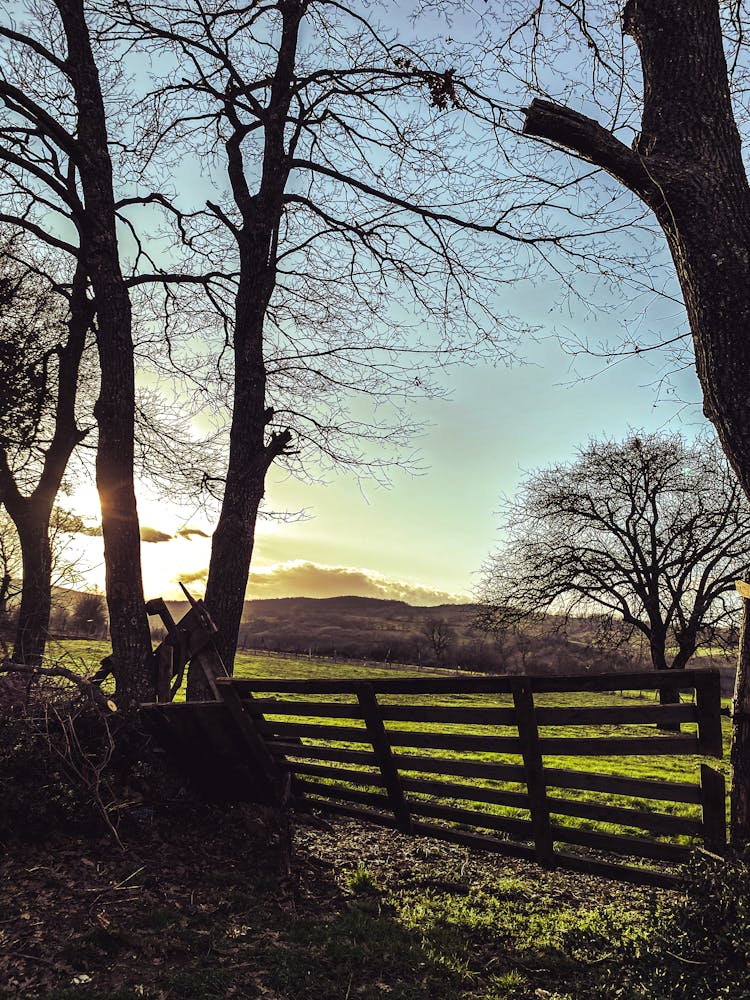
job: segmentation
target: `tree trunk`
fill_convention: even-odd
[[[285,451],[292,437],[287,430],[266,437],[266,428],[274,413],[266,407],[266,370],[263,338],[266,314],[276,282],[278,229],[284,208],[284,192],[290,169],[284,138],[292,96],[300,24],[307,6],[302,0],[284,0],[278,4],[282,24],[277,57],[265,118],[263,160],[258,193],[251,194],[245,174],[242,146],[246,134],[234,109],[227,117],[235,129],[226,142],[227,171],[234,201],[242,219],[242,226],[231,228],[239,253],[240,270],[234,320],[234,393],[227,476],[219,521],[213,537],[205,602],[217,628],[216,644],[228,672],[232,674],[254,543],[256,519],[265,488],[265,477],[272,462]],[[188,677],[188,699],[202,699],[209,695],[203,674],[191,668]]]
[[[572,110],[546,101],[534,100],[526,113],[525,133],[554,140],[606,170],[642,198],[654,212],[665,233],[682,290],[693,336],[697,371],[704,395],[704,411],[716,428],[723,447],[745,491],[750,497],[750,413],[747,388],[750,383],[750,189],[742,160],[740,136],[733,115],[717,0],[628,0],[623,15],[624,30],[635,39],[641,55],[644,83],[644,103],[640,135],[633,150],[596,122]]]
[[[130,298],[120,268],[111,160],[109,155],[105,108],[82,0],[57,0],[68,45],[68,69],[75,93],[78,118],[76,157],[86,208],[81,228],[81,246],[95,296],[98,322],[97,340],[101,374],[101,392],[94,410],[100,432],[96,463],[97,486],[101,501],[107,595],[117,702],[127,707],[152,697],[153,687],[149,662],[151,645],[142,587],[140,536],[134,485],[135,382]]]
[[[730,795],[730,842],[736,849],[750,843],[750,600],[743,599],[743,612],[738,651],[738,659],[732,708],[731,776]]]
[[[51,505],[28,504],[24,516],[14,518],[21,548],[23,569],[22,593],[12,658],[14,662],[27,665],[39,665],[42,661],[48,636],[51,607],[51,552],[49,538],[49,526]]]
[[[236,305],[235,376],[229,457],[225,488],[219,520],[213,536],[205,598],[206,606],[217,628],[216,646],[228,672],[232,673],[245,597],[259,507],[264,495],[266,474],[272,460],[281,451],[273,444],[279,437],[274,435],[268,445],[264,439],[269,415],[265,407],[266,375],[262,344],[265,311],[271,293],[265,282],[267,268],[256,248],[240,245],[243,259]],[[190,668],[188,676],[187,696],[189,700],[202,700],[210,696],[203,672]]]

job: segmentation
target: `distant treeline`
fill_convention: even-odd
[[[498,637],[448,624],[439,619],[425,619],[422,629],[389,629],[381,627],[365,630],[327,624],[316,628],[306,622],[304,626],[260,618],[240,629],[240,647],[338,659],[389,662],[493,673],[575,673],[587,670],[624,670],[645,666],[638,657],[622,652],[605,652],[553,631],[539,635],[509,633]]]

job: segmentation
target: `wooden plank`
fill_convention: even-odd
[[[706,764],[701,764],[702,815],[703,819],[704,843],[707,849],[715,853],[722,854],[726,851],[727,842],[726,825],[726,793],[725,780],[722,773]]]
[[[506,737],[439,733],[435,732],[394,730],[388,729],[387,735],[390,746],[448,750],[459,752],[500,753],[521,754],[521,745],[519,739],[513,735]],[[271,722],[273,732],[281,738],[292,736],[305,737],[330,741],[356,743],[366,743],[371,742],[368,730],[364,728],[322,725],[304,722],[299,723]]]
[[[513,692],[514,705],[518,721],[519,739],[521,743],[533,832],[533,837],[538,859],[543,866],[551,865],[553,858],[553,843],[551,833],[550,816],[547,804],[542,755],[542,742],[539,737],[535,714],[534,702],[530,687],[520,683]]]
[[[171,700],[171,694],[170,689],[173,672],[173,647],[165,643],[161,643],[154,654],[156,669],[156,692],[157,702],[162,703],[169,703]]]
[[[413,704],[385,704],[379,702],[382,719],[389,721],[398,721],[464,725],[473,726],[499,726],[516,727],[515,709],[511,708],[496,708],[480,706],[432,706]]]
[[[525,773],[522,765],[483,762],[466,759],[417,756],[396,753],[394,757],[395,762],[401,772],[406,771],[421,773],[431,773],[454,776],[482,778],[494,780],[522,783],[525,779]]]
[[[644,672],[585,674],[564,676],[528,675],[523,678],[534,693],[643,690],[657,690],[664,686],[692,689],[696,686],[696,678],[709,671],[669,671],[668,684],[662,673],[654,671]],[[463,674],[449,677],[439,676],[413,678],[395,677],[371,679],[375,694],[464,694],[468,693],[511,694],[520,679],[516,676],[502,675],[472,675]],[[302,694],[355,694],[357,685],[362,683],[361,678],[345,678],[302,678],[290,679],[268,678],[235,678],[230,682],[237,686],[238,691],[263,691]]]
[[[687,734],[678,736],[618,737],[543,737],[539,740],[541,753],[547,756],[678,756],[698,754],[702,752],[698,738]]]
[[[521,755],[521,742],[517,736],[468,735],[433,732],[397,730],[388,729],[387,733],[392,746],[407,748],[434,749],[463,752],[510,754]]]
[[[508,833],[519,839],[532,839],[533,830],[531,821],[510,817],[505,815],[441,805],[411,798],[408,799],[410,810],[415,815],[442,819],[454,823]]]
[[[497,708],[457,706],[432,706],[416,704],[379,704],[381,718],[386,721],[397,721],[470,725],[515,726],[515,711],[511,708]],[[306,716],[312,718],[362,719],[363,715],[359,704],[354,702],[296,701],[280,699],[255,699],[249,703],[254,711],[256,706],[266,714],[276,716]],[[242,697],[247,698],[246,692]]]
[[[330,725],[321,725],[317,723],[299,722],[277,722],[269,719],[269,724],[274,734],[281,739],[289,737],[305,737],[329,741],[367,744],[371,742],[367,729],[363,727],[353,727]]]
[[[455,798],[505,806],[512,808],[529,809],[529,801],[526,793],[502,790],[478,785],[470,785],[441,781],[434,781],[401,776],[401,784],[405,790],[433,796],[440,798]]]
[[[363,718],[359,704],[354,702],[297,701],[278,699],[252,699],[247,702],[248,710],[254,714],[259,711],[270,716],[299,716],[327,718],[336,718],[356,720]],[[249,696],[245,693],[243,699]]]
[[[691,848],[669,843],[662,843],[642,838],[611,834],[572,827],[553,826],[553,838],[555,842],[579,845],[605,852],[679,863],[688,859],[691,853]]]
[[[533,861],[536,857],[534,847],[507,840],[501,840],[494,837],[421,822],[413,821],[413,833],[453,843],[473,849],[483,850]]]
[[[377,700],[370,684],[360,684],[357,690],[357,697],[366,723],[367,729],[384,781],[391,807],[399,830],[406,833],[411,832],[411,820],[408,804],[403,794],[398,771],[393,759],[390,742],[381,717]]]
[[[550,708],[536,707],[537,726],[626,725],[675,724],[697,721],[697,711],[695,706],[691,704],[665,706],[652,704],[648,705],[627,706],[557,707]]]
[[[640,779],[603,773],[544,767],[544,777],[547,786],[600,792],[625,796],[698,804],[702,802],[700,786],[696,784],[662,781],[654,779]]]
[[[683,835],[699,837],[703,832],[703,823],[699,819],[649,811],[554,797],[548,797],[549,812],[553,814],[573,816],[597,821],[637,827],[659,834],[670,835]]]
[[[269,752],[276,757],[288,757],[356,764],[377,768],[377,762],[374,753],[366,751],[358,751],[347,748],[334,747],[323,745],[278,742],[268,744]]]
[[[718,670],[706,670],[696,682],[696,706],[698,717],[699,753],[722,757],[723,753],[723,740],[721,714],[721,698],[720,675]]]
[[[358,771],[347,768],[342,768],[292,761],[288,768],[295,774],[326,778],[346,783],[380,787],[384,786],[384,780],[381,773]]]
[[[327,785],[304,779],[297,779],[295,791],[301,790],[306,793],[328,799],[339,799],[384,809],[390,809],[390,802],[386,795],[343,788],[334,784]]]
[[[643,868],[607,862],[592,858],[584,857],[561,850],[556,852],[558,867],[615,880],[667,889],[675,889],[679,888],[683,880],[680,875],[648,868]]]

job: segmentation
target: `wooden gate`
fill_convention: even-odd
[[[154,706],[174,718],[192,716],[191,731],[220,732],[224,743],[233,729],[259,772],[291,772],[294,806],[347,815],[398,829],[406,834],[430,836],[561,867],[662,886],[673,885],[677,878],[663,867],[684,861],[696,845],[721,853],[726,843],[724,775],[706,763],[705,756],[722,757],[719,671],[701,671],[571,676],[476,676],[351,679],[217,679],[220,702],[211,705]],[[668,689],[681,703],[662,705],[657,701],[659,689]],[[259,737],[269,754],[252,750]]]

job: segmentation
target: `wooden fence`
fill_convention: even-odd
[[[719,672],[707,671],[545,677],[474,676],[353,679],[218,679],[220,701],[211,706],[153,706],[192,726],[194,745],[197,731],[227,740],[228,727],[236,728],[254,762],[256,786],[262,771],[271,783],[275,774],[291,772],[295,807],[346,815],[392,827],[410,835],[426,835],[556,866],[661,886],[673,885],[676,877],[663,868],[684,861],[696,844],[721,853],[726,841],[724,776],[699,758],[722,755]],[[669,758],[688,758],[697,779],[693,782],[632,774],[634,762],[642,772],[645,758],[662,762],[654,771],[669,774]],[[680,704],[659,704],[655,697],[661,688],[682,691]],[[607,758],[606,770],[584,766],[593,758]],[[639,866],[622,860],[627,857],[640,859]],[[564,699],[577,704],[549,705]]]

